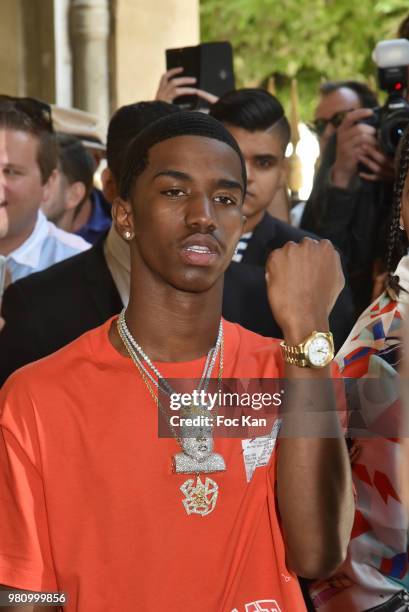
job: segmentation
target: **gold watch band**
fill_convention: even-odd
[[[293,346],[287,345],[284,341],[280,343],[284,359],[288,364],[300,367],[308,367],[308,363],[306,359],[305,360],[304,345],[302,344]]]
[[[291,365],[294,365],[300,367],[308,367],[317,368],[324,367],[332,361],[334,357],[334,350],[333,337],[331,332],[323,332],[313,331],[311,335],[306,338],[303,342],[297,345],[287,345],[284,340],[280,344],[284,360]],[[308,355],[308,351],[311,344],[317,337],[325,337],[331,347],[328,353],[328,357],[323,364],[315,365],[311,362]]]

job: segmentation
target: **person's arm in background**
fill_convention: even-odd
[[[196,95],[211,104],[215,103],[218,99],[218,97],[210,93],[195,87],[196,79],[195,77],[180,76],[183,72],[183,67],[178,67],[169,70],[163,74],[160,80],[157,92],[156,91],[155,99],[170,103],[172,103],[176,97],[187,95]]]

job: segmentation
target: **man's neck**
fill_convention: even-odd
[[[75,211],[71,210],[67,210],[57,219],[52,219],[52,221],[58,228],[67,232],[74,232],[73,225],[74,227],[74,215]]]
[[[7,236],[1,239],[0,240],[0,255],[7,256],[9,255],[20,247],[26,242],[33,232],[36,224],[37,218],[34,223],[28,228],[24,231],[20,233],[16,236]]]
[[[80,212],[72,220],[71,228],[67,231],[74,233],[79,231],[89,220],[91,216],[92,212],[92,203],[89,197],[82,206]]]
[[[191,293],[180,291],[165,285],[152,291],[152,287],[142,287],[143,282],[135,286],[131,282],[131,293],[126,315],[128,327],[131,333],[147,354],[153,361],[174,362],[192,361],[206,355],[216,341],[221,315],[223,283],[223,277],[211,289],[202,293]],[[112,328],[110,334],[111,342],[123,354],[128,355],[115,329]]]

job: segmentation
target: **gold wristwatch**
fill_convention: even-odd
[[[334,350],[333,337],[331,332],[321,332],[315,331],[301,343],[295,346],[287,345],[284,341],[280,344],[284,359],[288,363],[300,367],[322,368],[328,365],[334,358]]]

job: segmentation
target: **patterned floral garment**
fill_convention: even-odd
[[[401,471],[402,447],[396,436],[397,427],[391,426],[396,416],[396,408],[399,404],[396,374],[399,358],[404,319],[408,320],[409,298],[409,256],[405,256],[400,262],[396,272],[401,290],[398,298],[385,293],[362,314],[336,358],[337,363],[344,377],[354,379],[366,377],[358,383],[362,386],[368,384],[366,378],[376,378],[367,387],[369,395],[378,389],[380,393],[366,405],[372,407],[369,417],[371,431],[384,431],[384,437],[371,438],[367,437],[355,438],[351,451],[354,484],[357,492],[357,507],[347,559],[331,578],[311,584],[310,591],[315,609],[321,612],[361,612],[385,602],[400,590],[409,588],[408,539],[408,516],[398,494]]]

